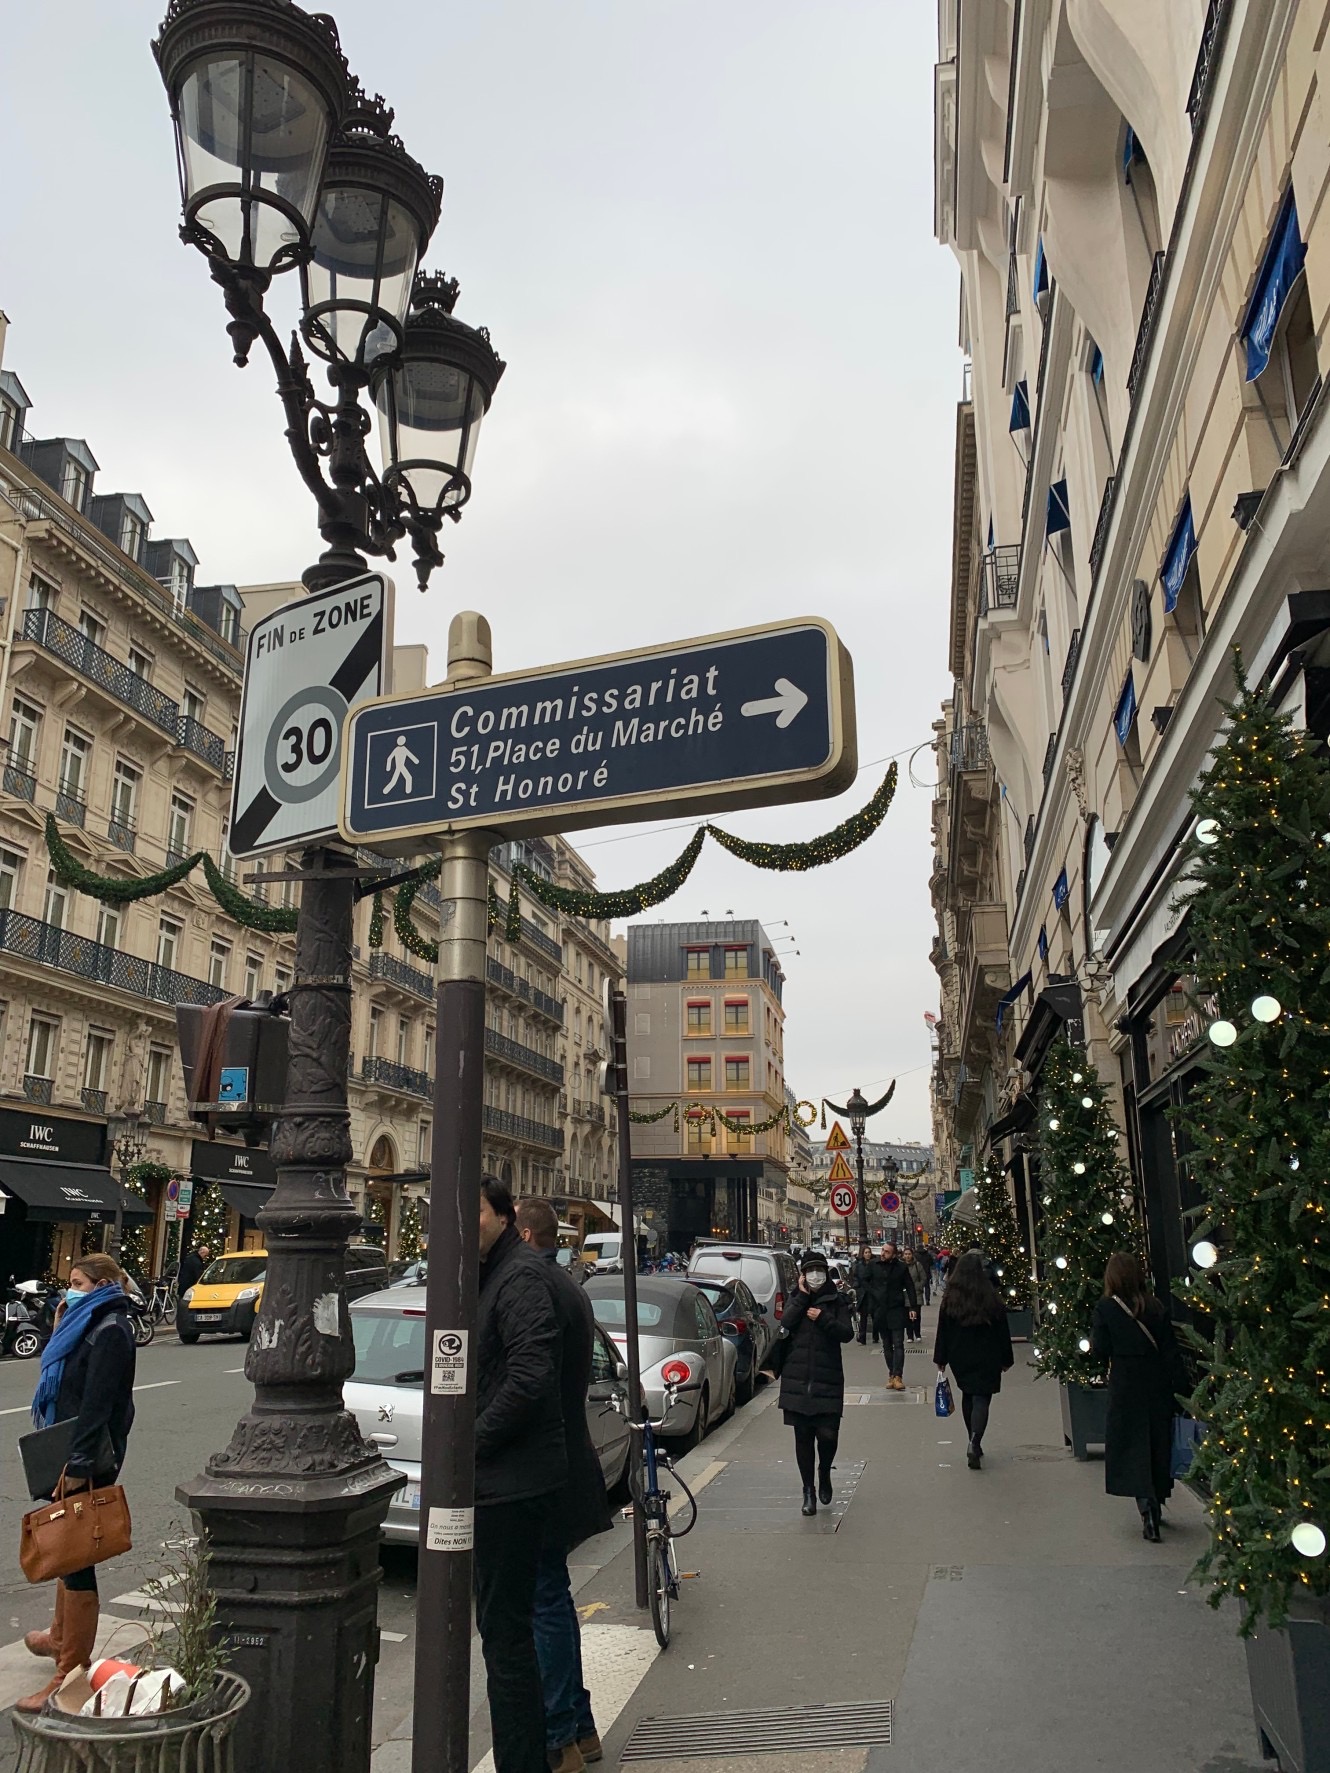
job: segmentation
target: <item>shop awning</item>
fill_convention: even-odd
[[[252,1221],[274,1193],[273,1187],[260,1184],[223,1181],[217,1185],[224,1201],[243,1218]]]
[[[123,1201],[123,1219],[126,1224],[150,1223],[153,1212],[139,1195],[122,1191],[106,1167],[93,1165],[52,1163],[37,1159],[5,1157],[0,1158],[0,1182],[8,1194],[26,1204],[28,1220],[47,1222],[84,1222],[95,1216],[112,1220]]]

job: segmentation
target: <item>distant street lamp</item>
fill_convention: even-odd
[[[130,1173],[143,1160],[147,1150],[147,1142],[140,1134],[141,1109],[127,1111],[110,1123],[112,1128],[111,1149],[116,1159],[119,1176],[110,1253],[120,1262],[123,1243],[125,1189],[130,1185]]]
[[[834,1113],[848,1116],[855,1137],[856,1151],[859,1232],[860,1248],[868,1243],[868,1234],[864,1182],[863,1141],[867,1120],[885,1108],[894,1095],[895,1085],[894,1079],[884,1094],[876,1103],[869,1103],[857,1086],[843,1106],[824,1098],[824,1108],[830,1107]]]

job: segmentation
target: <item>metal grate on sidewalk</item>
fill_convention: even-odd
[[[820,1705],[758,1711],[737,1711],[676,1717],[644,1718],[635,1726],[619,1758],[624,1763],[805,1751],[886,1744],[892,1741],[892,1701],[861,1704]]]

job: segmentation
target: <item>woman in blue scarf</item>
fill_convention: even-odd
[[[123,1463],[134,1412],[132,1397],[136,1357],[122,1270],[110,1255],[98,1253],[79,1258],[71,1268],[70,1281],[51,1339],[44,1350],[31,1414],[38,1428],[75,1418],[76,1422],[66,1475],[74,1486],[114,1482]],[[18,1710],[38,1713],[68,1673],[92,1660],[99,1612],[96,1570],[92,1567],[70,1574],[57,1583],[53,1622],[49,1631],[28,1633],[24,1642],[34,1655],[54,1658],[57,1672],[46,1686],[18,1702]]]

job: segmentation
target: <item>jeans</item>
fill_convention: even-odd
[[[553,1497],[542,1497],[481,1505],[475,1508],[474,1579],[477,1624],[487,1671],[487,1690],[496,1773],[548,1773],[543,1692],[533,1628],[533,1604],[545,1526]]]
[[[898,1329],[883,1328],[882,1333],[884,1352],[890,1377],[903,1378],[905,1331],[903,1326]]]
[[[570,1586],[566,1555],[558,1546],[545,1545],[536,1572],[533,1625],[544,1695],[546,1744],[551,1752],[596,1733],[590,1697],[583,1678],[580,1627]]]

